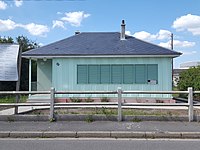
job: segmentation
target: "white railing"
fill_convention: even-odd
[[[51,90],[49,91],[0,91],[0,95],[14,95],[43,94],[50,94],[50,103],[4,103],[0,104],[0,107],[10,106],[13,107],[18,110],[19,105],[20,106],[50,106],[49,120],[53,120],[54,118],[54,108],[57,107],[74,107],[78,108],[83,107],[95,107],[93,108],[100,107],[107,107],[114,108],[114,107],[118,109],[118,121],[122,121],[122,108],[125,108],[133,106],[143,106],[164,107],[169,106],[173,107],[182,106],[188,107],[188,116],[189,122],[193,121],[194,119],[194,106],[200,106],[200,104],[193,104],[193,94],[200,94],[200,91],[195,91],[190,87],[189,86],[188,91],[124,91],[120,88],[119,88],[115,91],[55,91],[55,88],[51,88]],[[186,103],[123,103],[122,100],[123,94],[188,94],[188,102]],[[117,102],[107,103],[59,103],[55,103],[55,94],[117,94],[118,100]]]

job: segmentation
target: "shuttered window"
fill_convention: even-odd
[[[100,83],[103,84],[110,84],[111,80],[109,79],[111,78],[110,71],[110,65],[100,65],[100,81],[101,79]]]
[[[123,65],[123,83],[126,84],[130,84],[135,83],[135,65]]]
[[[121,84],[122,82],[122,65],[111,65],[111,75],[112,83],[115,84]]]
[[[88,69],[87,65],[78,65],[77,68],[77,83],[80,84],[87,84],[88,82],[88,71],[87,67]]]
[[[98,65],[88,65],[88,83],[91,84],[99,84],[100,82],[100,66]]]
[[[146,71],[146,65],[142,64],[139,64],[135,65],[135,71],[136,79],[136,83],[140,84],[144,84],[147,83],[147,79],[146,76],[147,78]]]
[[[158,65],[154,64],[148,64],[147,67],[147,77],[148,75],[147,80],[148,78],[148,83],[153,82],[155,83],[153,84],[157,84],[158,78]]]
[[[101,64],[103,65],[77,65],[77,84],[148,84],[158,84],[158,65],[156,64],[133,64],[113,65],[105,65]]]

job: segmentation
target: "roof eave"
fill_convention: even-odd
[[[137,58],[146,57],[144,58],[153,57],[169,57],[173,58],[181,56],[178,54],[174,55],[24,55],[21,57],[29,59],[32,58],[39,59],[48,58],[46,59],[58,58],[91,58],[91,57],[95,58],[93,57],[98,58],[111,58],[116,57],[121,58],[125,58],[129,57],[130,59],[130,57],[135,58],[133,57]]]

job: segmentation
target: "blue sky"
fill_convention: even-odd
[[[23,35],[36,42],[45,45],[68,37],[75,34],[73,33],[78,30],[81,32],[113,32],[120,31],[121,20],[124,19],[126,24],[126,33],[146,41],[162,46],[170,48],[170,33],[174,33],[174,50],[182,52],[184,54],[174,60],[175,68],[178,68],[180,63],[189,61],[200,60],[200,0],[39,0],[0,0],[0,37],[9,36],[14,38],[19,35]]]

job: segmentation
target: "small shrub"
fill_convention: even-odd
[[[86,122],[90,123],[94,121],[94,120],[92,116],[93,115],[88,115],[85,119]]]
[[[55,118],[50,118],[49,121],[51,122],[55,122],[56,121]]]
[[[109,102],[111,100],[107,97],[102,97],[101,100],[101,102]]]
[[[76,103],[82,102],[82,99],[78,98],[70,98],[71,102]]]
[[[94,102],[94,99],[92,99],[89,97],[85,99],[85,102]]]
[[[116,115],[117,114],[116,111],[111,110],[113,109],[107,109],[104,107],[102,107],[101,110],[103,114],[107,116]]]

